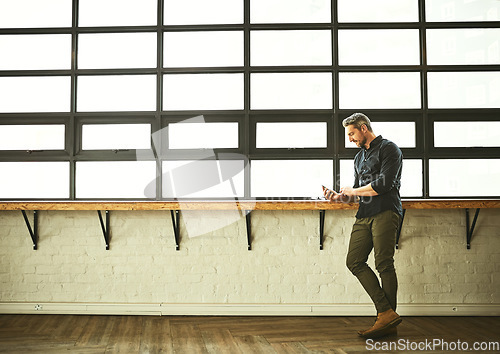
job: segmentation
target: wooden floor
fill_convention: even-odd
[[[0,315],[0,353],[115,353],[247,353],[314,353],[415,352],[416,346],[440,340],[447,343],[451,352],[457,352],[457,347],[454,351],[452,345],[467,343],[470,350],[475,342],[500,342],[500,317],[406,317],[398,329],[398,336],[369,342],[357,336],[356,331],[371,326],[375,318],[367,317],[243,317],[119,316],[56,315]],[[426,348],[428,353],[444,353],[441,347]]]

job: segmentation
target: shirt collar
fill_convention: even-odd
[[[381,135],[379,135],[370,143],[370,147],[371,148],[367,149],[363,146],[363,148],[365,151],[370,150],[380,144],[382,140],[383,139]]]

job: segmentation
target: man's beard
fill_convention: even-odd
[[[357,143],[358,147],[364,147],[366,145],[367,139],[365,136],[362,140],[358,140]]]

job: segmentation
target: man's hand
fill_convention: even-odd
[[[340,194],[351,197],[356,195],[354,189],[355,188],[349,187],[342,187],[340,190]]]
[[[342,196],[342,194],[337,192],[333,190],[331,190],[323,186],[323,192],[326,199],[332,201],[338,201]]]

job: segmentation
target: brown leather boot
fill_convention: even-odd
[[[374,325],[369,329],[365,331],[359,331],[358,334],[365,338],[376,338],[390,334],[392,334],[387,332],[392,328],[394,328],[401,323],[402,319],[397,313],[391,309],[380,313],[377,315],[377,319]]]

